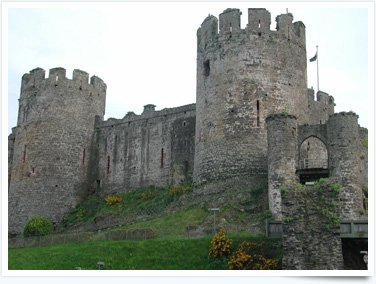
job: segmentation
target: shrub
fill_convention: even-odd
[[[287,193],[290,191],[285,187],[281,187],[280,189],[281,193]]]
[[[240,246],[238,250],[230,257],[228,264],[230,270],[265,270],[278,269],[278,265],[279,261],[278,259],[268,259],[263,256],[259,254],[252,253],[253,249],[250,242],[244,241]]]
[[[39,216],[35,216],[28,221],[24,229],[23,233],[24,237],[37,236],[43,236],[51,234],[53,230],[53,227],[51,223],[47,218]]]
[[[106,204],[109,206],[117,205],[121,203],[122,201],[123,203],[123,196],[117,197],[119,196],[109,196],[105,198]]]
[[[214,237],[211,242],[210,250],[209,251],[209,255],[214,258],[219,258],[223,256],[229,256],[231,252],[231,248],[233,243],[233,239],[226,239],[226,231],[222,229],[220,229],[220,230]]]
[[[146,193],[142,193],[141,195],[142,199],[146,200],[147,199],[151,199],[155,197],[154,192],[153,193],[152,189],[148,189],[150,190]]]
[[[167,187],[168,192],[170,196],[179,196],[184,194],[192,190],[192,186],[188,184],[186,185],[176,185],[169,187]]]
[[[368,148],[368,139],[367,138],[363,138],[362,140],[361,138],[361,142],[364,148]]]

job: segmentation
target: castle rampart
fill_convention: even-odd
[[[188,179],[192,179],[194,154],[195,116],[195,104],[176,108],[166,109],[157,112],[154,105],[145,105],[142,115],[128,114],[121,120],[111,119],[98,123],[96,127],[97,155],[98,163],[96,179],[92,184],[103,194],[128,191],[140,187],[146,187],[150,185],[161,186],[180,183]]]

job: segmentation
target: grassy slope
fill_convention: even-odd
[[[80,243],[59,246],[35,248],[9,249],[9,269],[52,270],[56,269],[71,270],[80,267],[85,270],[97,269],[96,263],[99,261],[104,261],[106,265],[103,269],[112,270],[144,269],[153,270],[163,269],[168,270],[207,269],[207,257],[210,239],[183,240],[158,240],[136,241],[120,241],[98,242],[79,244]]]
[[[96,265],[98,261],[104,261],[106,265],[103,269],[110,270],[196,270],[219,269],[227,269],[226,260],[217,262],[213,262],[208,256],[209,249],[211,238],[203,238],[201,239],[154,240],[136,241],[111,241],[84,243],[79,243],[48,247],[37,247],[17,249],[9,249],[8,266],[10,270],[73,270],[77,267],[81,267],[84,270],[89,270],[98,269]],[[263,247],[266,249],[265,254],[269,257],[280,258],[280,244],[275,240],[267,240],[260,238],[246,238],[250,241],[263,242]],[[242,241],[238,239],[234,241],[237,245]]]

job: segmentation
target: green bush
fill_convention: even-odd
[[[47,218],[39,216],[38,216],[31,218],[27,223],[23,233],[24,237],[37,236],[43,236],[51,234],[53,230],[53,227],[51,223]]]

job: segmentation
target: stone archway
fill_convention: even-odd
[[[328,152],[326,146],[321,139],[314,136],[310,136],[301,143],[299,147],[299,169],[321,168],[326,169],[328,168]]]

